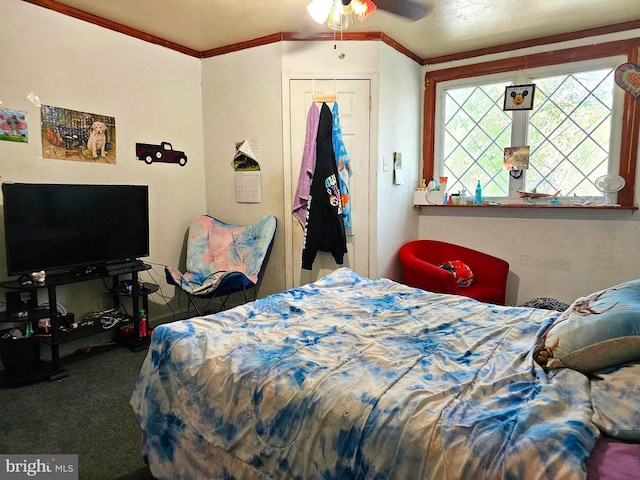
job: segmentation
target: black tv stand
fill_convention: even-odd
[[[100,274],[98,266],[94,265],[83,265],[85,266],[78,267],[70,271],[72,272],[70,273],[78,277],[85,277],[96,276]]]
[[[139,259],[127,259],[127,260],[108,262],[98,267],[101,272],[106,275],[115,275],[123,273],[127,273],[134,269],[138,269],[145,264]]]
[[[126,317],[115,329],[128,325],[133,325],[133,336],[127,339],[120,338],[131,350],[138,351],[148,346],[149,337],[139,337],[140,330],[139,325],[140,320],[139,309],[143,308],[148,315],[148,295],[159,289],[156,285],[148,284],[142,289],[135,288],[129,293],[116,293],[116,287],[119,282],[119,275],[129,274],[133,285],[139,285],[138,272],[148,270],[152,267],[139,260],[135,262],[128,262],[124,265],[120,264],[118,268],[109,270],[98,268],[89,272],[84,269],[85,274],[78,274],[73,272],[49,274],[43,283],[34,283],[30,285],[24,285],[18,280],[0,282],[0,287],[11,290],[17,290],[21,291],[46,288],[48,293],[48,302],[49,308],[47,312],[31,312],[28,318],[20,321],[30,321],[36,332],[38,319],[46,315],[50,318],[50,335],[45,338],[40,337],[41,342],[49,345],[51,349],[51,363],[33,374],[41,379],[57,380],[68,375],[66,371],[61,367],[60,356],[60,344],[83,337],[100,333],[107,331],[100,325],[94,328],[84,328],[76,330],[66,331],[60,328],[61,317],[58,313],[57,308],[56,288],[59,286],[87,281],[99,278],[111,277],[113,286],[109,293],[113,299],[113,305],[116,310],[119,306],[120,296],[129,296],[132,300],[132,314]]]

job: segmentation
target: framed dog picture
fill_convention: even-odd
[[[535,92],[535,84],[529,84],[525,85],[506,86],[505,91],[503,111],[526,110],[532,110]]]
[[[114,117],[104,115],[82,112],[53,106],[41,105],[41,127],[43,158],[79,161],[98,163],[116,164],[116,130]]]

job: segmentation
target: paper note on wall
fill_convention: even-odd
[[[261,203],[261,175],[260,170],[256,172],[235,172],[234,176],[235,186],[235,201],[239,203]]]
[[[236,142],[236,152],[233,163],[235,172],[234,175],[235,201],[239,203],[261,203],[261,174],[257,156],[259,149],[259,144],[257,140],[251,141],[246,141]]]
[[[402,184],[403,182],[402,159],[402,154],[399,152],[394,152],[393,156],[394,160],[394,172],[393,183],[397,185]]]

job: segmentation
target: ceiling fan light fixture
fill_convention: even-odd
[[[353,3],[355,3],[351,0],[340,0],[340,2],[335,1],[341,5],[342,9],[342,14],[345,15],[351,15],[354,11]]]
[[[376,10],[377,6],[372,0],[352,0],[351,5],[352,3],[354,13],[356,17],[361,22],[359,23],[364,23],[367,18]]]
[[[351,24],[350,15],[346,16],[341,14],[335,16],[331,15],[328,22],[328,27],[333,30],[339,31],[346,30]]]
[[[334,7],[334,0],[312,0],[307,6],[307,10],[309,14],[317,23],[321,24],[325,22],[328,18],[331,12]]]
[[[352,17],[351,13],[345,14],[344,12],[344,8],[340,0],[335,0],[334,4],[329,15],[328,26],[330,29],[339,31],[346,30],[350,26]]]

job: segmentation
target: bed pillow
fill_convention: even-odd
[[[577,299],[554,321],[546,332],[539,339],[534,352],[534,359],[544,368],[556,368],[565,367],[588,373],[640,359],[640,279],[621,284]]]
[[[640,395],[638,395],[638,387],[640,383],[640,363],[636,362],[616,368],[604,370],[596,373],[591,380],[591,399],[594,412],[592,418],[594,424],[607,435],[624,440],[640,440]]]
[[[472,271],[470,267],[463,262],[458,260],[452,260],[439,265],[439,267],[449,271],[453,274],[456,279],[458,287],[466,287],[470,286],[473,282],[474,276]]]

